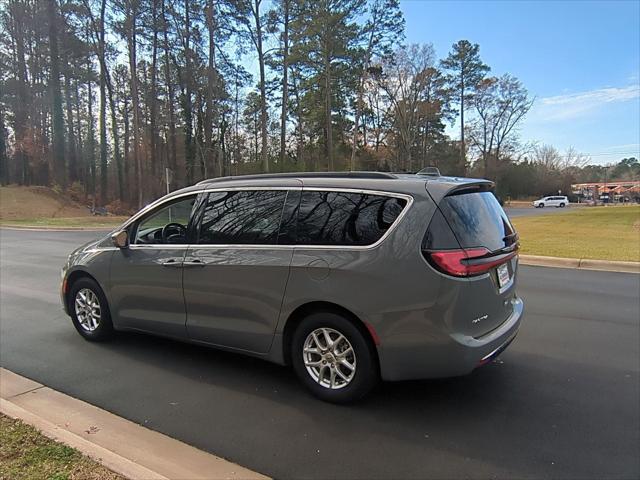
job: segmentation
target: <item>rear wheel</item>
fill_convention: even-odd
[[[93,280],[89,278],[82,278],[74,282],[69,293],[69,311],[74,325],[79,334],[84,338],[91,341],[102,341],[111,337],[113,330],[110,314],[106,298],[100,286]]]
[[[378,382],[378,368],[374,348],[357,327],[344,317],[334,313],[324,312],[310,315],[301,321],[293,336],[291,348],[292,362],[295,371],[302,382],[317,398],[333,403],[347,403],[363,398]]]

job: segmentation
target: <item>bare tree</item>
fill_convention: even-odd
[[[577,168],[583,168],[592,161],[590,155],[583,154],[579,152],[571,145],[564,153],[560,164],[560,169],[563,170],[574,167]]]
[[[533,148],[532,157],[533,161],[548,170],[558,170],[560,171],[575,167],[578,168],[583,168],[591,161],[591,157],[579,152],[573,147],[569,147],[564,154],[551,145],[545,144],[541,145],[535,145]]]
[[[479,151],[482,159],[485,177],[490,177],[490,160],[499,161],[503,152],[515,141],[517,128],[531,108],[534,100],[529,97],[528,93],[519,80],[507,74],[499,78],[492,77],[482,80],[477,87],[473,103],[477,117],[470,123],[468,131],[471,145]]]
[[[385,94],[386,99],[390,104],[394,114],[394,126],[398,136],[400,147],[401,161],[410,172],[413,168],[412,150],[418,131],[417,125],[423,93],[434,71],[435,52],[431,44],[420,45],[414,44],[398,49],[395,53],[394,57],[382,64],[382,68],[378,70],[377,77],[378,84]]]

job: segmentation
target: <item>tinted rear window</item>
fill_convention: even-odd
[[[344,192],[312,191],[303,191],[298,215],[297,236],[297,244],[308,245],[370,245],[379,240],[395,221],[405,206],[407,201],[399,198],[378,195]]]
[[[514,230],[506,214],[498,202],[493,193],[485,191],[452,195],[444,198],[441,205],[441,209],[458,240],[462,248],[484,247],[492,251],[502,248],[509,244],[506,238],[513,234]]]

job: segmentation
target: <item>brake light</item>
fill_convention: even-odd
[[[424,254],[428,261],[436,268],[442,272],[453,276],[462,277],[466,277],[480,275],[487,272],[493,268],[508,261],[517,255],[517,247],[511,252],[494,254],[485,248],[462,249],[433,251],[425,251]]]

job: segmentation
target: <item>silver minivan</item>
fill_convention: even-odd
[[[495,358],[515,337],[523,314],[523,302],[516,294],[518,236],[492,192],[493,184],[486,180],[375,172],[256,175],[213,179],[169,194],[140,211],[111,234],[73,251],[63,269],[62,302],[77,331],[87,340],[106,340],[116,331],[141,331],[250,355],[291,366],[304,384],[319,398],[333,402],[350,402],[367,394],[379,380],[399,380],[464,375]]]

